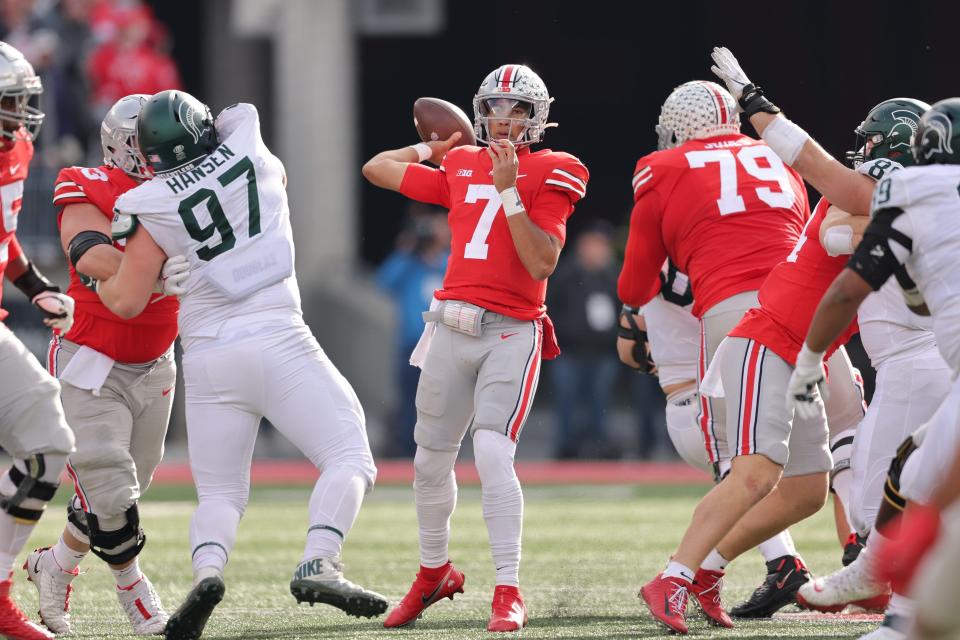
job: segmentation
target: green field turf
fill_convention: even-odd
[[[634,638],[663,636],[663,632],[650,621],[636,595],[639,587],[663,566],[704,487],[573,487],[527,488],[522,587],[531,617],[523,638]],[[452,558],[467,577],[466,593],[434,605],[414,629],[384,631],[379,620],[355,619],[329,607],[296,605],[287,586],[301,553],[306,525],[307,489],[256,489],[246,514],[227,572],[227,594],[208,625],[203,638],[491,638],[485,630],[494,578],[477,489],[462,489],[453,522]],[[387,487],[371,493],[344,550],[347,577],[397,600],[406,592],[417,568],[416,522],[411,489]],[[140,508],[149,539],[141,562],[171,612],[191,585],[187,528],[193,505],[193,491],[158,486]],[[91,555],[80,568],[86,572],[75,580],[72,605],[75,636],[79,638],[124,638],[131,637],[127,621],[114,596],[112,577],[103,563]],[[691,637],[809,638],[818,637],[858,637],[876,624],[833,619],[819,620],[783,620],[739,624],[735,630],[715,630],[697,618],[692,621]],[[802,553],[814,570],[829,571],[839,566],[839,549],[828,509],[792,530]],[[755,552],[730,565],[724,600],[731,605],[749,593],[762,577],[762,562]],[[29,543],[30,547],[54,542],[61,528],[63,510],[60,503],[49,510]],[[18,570],[15,595],[31,616],[36,609],[36,593]]]

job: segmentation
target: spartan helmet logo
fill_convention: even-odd
[[[918,116],[914,113],[908,110],[896,110],[891,112],[891,116],[896,122],[891,129],[888,139],[892,139],[891,150],[901,147],[910,147],[914,136],[918,130]]]
[[[192,137],[194,144],[198,142],[201,135],[201,131],[194,120],[195,110],[186,101],[181,101],[178,108],[180,123]]]
[[[948,154],[953,153],[950,143],[952,136],[952,124],[949,118],[943,113],[935,112],[928,117],[922,136],[920,143],[920,147],[924,149],[924,160],[928,159],[935,154],[943,153]]]

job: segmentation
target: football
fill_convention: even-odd
[[[451,103],[441,99],[429,97],[423,97],[416,100],[414,104],[414,123],[421,140],[425,142],[446,139],[456,131],[460,131],[463,135],[454,146],[475,145],[476,140],[472,123],[463,110]]]

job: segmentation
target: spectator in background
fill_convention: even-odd
[[[449,253],[450,238],[445,212],[441,209],[414,202],[409,208],[407,224],[398,237],[395,250],[379,268],[376,278],[378,285],[393,297],[398,319],[398,332],[395,362],[399,399],[390,428],[390,455],[396,457],[413,457],[417,447],[412,436],[417,417],[415,401],[420,370],[409,364],[410,355],[425,328],[421,313],[428,310],[435,290],[441,287]]]
[[[155,20],[149,8],[137,2],[116,2],[107,4],[114,9],[108,22],[115,35],[101,44],[92,54],[89,64],[89,70],[94,107],[98,116],[103,113],[119,98],[134,93],[152,94],[166,89],[180,88],[181,84],[179,74],[173,60],[165,50],[165,42],[158,42],[157,37],[162,31],[155,26]]]
[[[547,296],[548,308],[557,328],[563,355],[548,364],[558,428],[555,441],[555,457],[563,459],[586,457],[616,458],[620,456],[619,448],[610,440],[607,430],[607,418],[619,365],[615,352],[611,347],[616,338],[618,311],[617,286],[618,269],[614,262],[614,254],[611,240],[613,229],[606,221],[595,221],[577,237],[573,256],[561,262],[551,281]]]
[[[47,92],[48,105],[55,115],[56,127],[55,135],[60,145],[60,164],[67,165],[87,164],[85,150],[93,146],[99,153],[99,120],[94,118],[91,111],[89,83],[86,71],[86,63],[94,45],[93,33],[90,25],[92,10],[96,0],[60,0],[43,21],[60,37],[51,72],[53,83],[44,85],[51,87]]]

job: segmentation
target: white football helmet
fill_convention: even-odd
[[[39,108],[28,104],[31,98],[42,93],[42,85],[32,66],[18,49],[4,42],[0,42],[0,120],[17,125],[15,130],[0,129],[0,136],[15,141],[22,127],[26,139],[33,140],[37,135],[44,119],[44,114]],[[2,104],[10,98],[14,98],[11,106]]]
[[[139,149],[137,142],[137,122],[140,110],[150,97],[146,94],[133,94],[121,98],[109,109],[102,122],[100,134],[105,164],[117,167],[131,177],[145,181],[151,177],[146,161]]]
[[[658,135],[658,148],[665,149],[676,147],[690,140],[740,132],[740,120],[736,101],[726,89],[713,82],[697,80],[685,83],[675,88],[662,106],[658,124],[655,128]]]
[[[479,142],[489,143],[489,120],[502,120],[521,121],[525,128],[514,142],[519,146],[533,144],[542,140],[545,129],[557,125],[547,122],[550,103],[554,100],[549,95],[546,85],[538,75],[525,65],[509,64],[499,67],[487,75],[473,99],[475,135]],[[526,107],[526,117],[522,118],[511,117],[513,108],[519,105]]]

